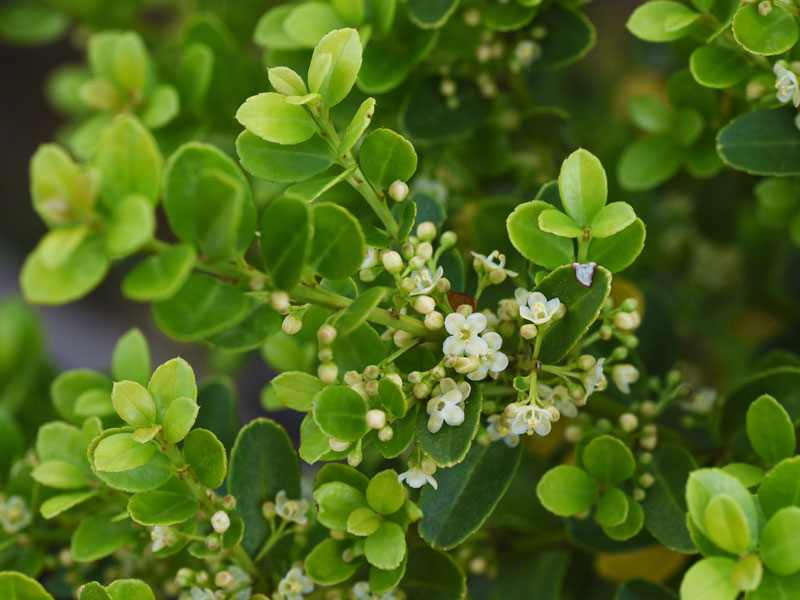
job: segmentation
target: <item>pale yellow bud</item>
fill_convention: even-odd
[[[318,340],[321,344],[330,345],[336,339],[337,335],[337,330],[332,325],[328,324],[323,324],[319,329],[317,333]]]
[[[417,297],[414,303],[414,307],[416,311],[422,314],[426,315],[430,313],[435,310],[436,306],[436,302],[431,296],[422,295]]]
[[[331,383],[337,379],[338,373],[338,366],[333,362],[326,362],[321,364],[318,368],[318,375],[319,379],[326,383]]]
[[[336,452],[342,452],[347,450],[350,446],[350,442],[344,441],[340,441],[333,438],[329,438],[329,445],[330,449]]]
[[[301,319],[297,315],[293,314],[288,314],[284,319],[282,323],[282,329],[285,333],[289,335],[293,335],[299,332],[302,328],[303,323]]]
[[[376,409],[372,409],[366,412],[366,421],[368,426],[373,429],[379,429],[383,428],[386,424],[386,414],[382,410]]]
[[[444,325],[444,317],[441,312],[435,311],[428,312],[425,316],[424,323],[427,329],[434,331],[441,329]]]
[[[210,520],[212,527],[216,533],[224,533],[229,528],[230,524],[230,519],[228,515],[225,511],[216,511],[212,516]]]
[[[408,196],[409,190],[408,185],[404,182],[400,180],[395,180],[391,185],[389,189],[389,194],[391,198],[397,202],[402,202]]]
[[[633,413],[627,412],[620,415],[618,420],[620,427],[624,432],[629,433],[635,430],[638,426],[638,418]]]
[[[279,313],[284,314],[290,309],[290,298],[288,293],[283,291],[276,291],[271,293],[269,298],[271,307]]]
[[[382,263],[387,271],[391,273],[399,273],[403,268],[403,258],[395,251],[389,250],[382,253],[381,258]]]
[[[523,339],[528,339],[528,340],[532,339],[536,337],[538,333],[538,331],[535,325],[531,323],[520,326],[520,334]]]
[[[390,425],[386,425],[380,429],[378,433],[378,437],[380,441],[385,442],[390,441],[393,437],[393,430]]]
[[[424,262],[428,261],[432,257],[433,253],[433,248],[430,242],[425,241],[417,245],[416,250],[416,256]]]
[[[416,231],[417,237],[421,240],[425,242],[430,242],[435,238],[437,233],[437,229],[434,223],[429,221],[424,221],[418,225]]]

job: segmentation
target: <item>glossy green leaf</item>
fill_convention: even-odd
[[[361,438],[369,429],[366,422],[367,405],[358,393],[346,386],[329,386],[322,389],[315,397],[313,403],[313,417],[320,429],[327,435],[341,441],[352,441]]]
[[[683,4],[675,1],[665,0],[651,0],[639,6],[631,15],[626,24],[629,31],[639,38],[651,42],[666,42],[679,39],[689,34],[689,26],[699,18],[700,14],[692,10]]]
[[[703,559],[691,566],[684,576],[680,588],[680,596],[682,600],[735,600],[739,595],[739,590],[731,583],[731,577],[737,564],[733,559],[717,557]]]
[[[791,457],[795,451],[795,432],[794,425],[785,409],[772,397],[768,395],[763,395],[753,402],[748,409],[746,421],[747,434],[751,444],[761,458],[770,464],[775,464],[786,458]]]
[[[636,215],[632,207],[628,204],[624,202],[612,202],[601,209],[592,222],[591,227],[591,235],[595,238],[606,238],[618,233],[631,225],[636,220]]]
[[[369,126],[373,118],[376,101],[374,98],[367,98],[360,106],[347,128],[342,138],[337,151],[340,156],[346,155],[355,145]]]
[[[108,472],[99,470],[93,467],[94,474],[112,489],[133,493],[153,490],[162,486],[174,475],[175,471],[167,456],[157,451],[145,464],[131,469],[117,472]],[[97,446],[102,441],[109,437],[124,433],[131,436],[130,431],[117,428],[107,430],[93,440],[87,450],[88,456],[93,465]]]
[[[80,169],[66,151],[54,144],[44,144],[37,149],[30,162],[31,195],[34,208],[42,219],[51,226],[74,222],[93,209],[99,185],[99,174],[95,170]]]
[[[98,443],[94,453],[94,466],[98,471],[117,472],[130,470],[145,464],[150,460],[157,451],[156,446],[149,444],[141,444],[135,441],[130,433],[119,433],[103,439]]]
[[[165,300],[173,296],[183,285],[190,274],[195,263],[196,255],[193,249],[188,244],[177,244],[167,248],[156,255],[146,258],[130,271],[123,281],[122,286],[122,291],[125,296],[135,301],[152,301]]]
[[[131,522],[127,519],[119,520],[112,519],[113,515],[102,514],[90,516],[83,518],[72,536],[70,550],[76,562],[93,562],[110,555],[118,549],[136,539],[136,533]]]
[[[417,164],[417,156],[411,143],[400,135],[391,130],[380,128],[367,135],[361,146],[359,160],[364,173],[373,185],[380,189],[388,189],[395,180],[406,181],[414,174]]]
[[[308,204],[300,200],[282,196],[270,203],[261,215],[261,251],[267,271],[277,289],[290,290],[298,283],[309,256],[313,237],[312,211]]]
[[[312,266],[319,275],[332,279],[345,279],[359,269],[364,256],[365,240],[364,235],[358,222],[347,210],[335,204],[327,203],[313,206],[314,233],[310,255]]]
[[[195,399],[183,396],[173,399],[169,405],[164,416],[163,423],[163,430],[166,440],[171,443],[177,443],[183,440],[189,432],[195,421],[199,411],[199,407]]]
[[[286,67],[274,67],[268,69],[268,77],[271,84],[277,92],[289,96],[301,96],[308,93],[305,83],[300,75],[290,68]]]
[[[591,240],[588,253],[588,259],[604,267],[613,273],[621,271],[631,265],[643,250],[646,236],[645,224],[637,217],[628,227],[610,237]]]
[[[146,385],[152,372],[152,367],[148,343],[139,328],[132,328],[119,338],[112,353],[112,373],[115,381],[128,380]]]
[[[53,6],[22,1],[6,3],[0,10],[0,38],[14,44],[44,44],[55,40],[63,34],[69,26],[69,18],[64,12]],[[31,598],[39,598],[35,596]]]
[[[169,491],[152,491],[133,495],[128,501],[128,512],[133,520],[143,525],[160,526],[174,525],[185,521],[195,516],[200,508],[197,500],[187,495]]]
[[[371,479],[366,491],[366,499],[371,509],[382,515],[389,515],[394,513],[400,509],[405,500],[404,490],[402,485],[399,481],[397,472],[390,469],[378,473]],[[390,569],[394,568],[398,565],[391,567],[382,567],[376,564],[379,568]]]
[[[380,569],[389,570],[396,568],[401,564],[406,553],[405,535],[403,529],[395,523],[386,521],[381,524],[377,530],[366,538],[364,546],[365,556],[370,564]]]
[[[193,368],[183,359],[179,357],[170,360],[159,366],[153,374],[148,384],[148,390],[156,402],[157,410],[156,423],[163,423],[167,411],[172,402],[178,398],[185,397],[197,400],[197,388]]]
[[[413,406],[404,417],[396,419],[391,425],[393,431],[393,435],[391,440],[385,442],[378,440],[375,442],[375,446],[379,453],[385,458],[395,458],[404,452],[415,438],[415,434],[417,430],[417,406]]]
[[[514,247],[526,258],[532,262],[548,269],[555,269],[563,265],[571,263],[574,259],[574,248],[571,240],[541,230],[539,223],[539,217],[544,211],[552,209],[552,204],[538,200],[519,205],[508,217],[507,224],[509,238]]]
[[[408,595],[416,600],[459,600],[466,597],[467,590],[465,577],[454,560],[447,554],[423,545],[419,545],[410,550],[405,576],[401,583],[402,588]]]
[[[800,540],[796,535],[800,522],[800,508],[793,506],[784,508],[776,512],[768,521],[761,535],[760,541],[761,555],[766,566],[774,573],[781,575],[790,575],[800,570]]]
[[[311,61],[312,67],[319,56],[326,54],[331,55],[331,68],[323,72],[313,72],[309,68],[308,81],[310,90],[321,94],[325,105],[330,108],[341,102],[349,93],[356,81],[362,60],[362,46],[358,32],[354,29],[337,29],[326,34],[315,46]]]
[[[256,177],[281,183],[292,183],[305,180],[324,171],[333,163],[333,156],[325,141],[320,137],[315,136],[302,143],[290,146],[286,146],[266,141],[248,131],[243,131],[237,139],[236,146],[238,155],[243,168]]]
[[[454,548],[479,529],[504,495],[516,471],[520,459],[522,447],[510,448],[502,443],[493,443],[486,446],[475,444],[462,462],[450,468],[437,471],[434,476],[438,484],[437,490],[427,485],[422,491],[419,506],[424,516],[419,526],[420,535],[431,545],[444,549]]]
[[[53,600],[53,596],[45,590],[43,586],[34,579],[18,572],[5,571],[0,573],[0,596],[9,600]]]
[[[637,535],[641,530],[644,524],[644,515],[640,504],[629,496],[625,495],[628,504],[628,508],[625,520],[621,524],[614,526],[603,526],[603,532],[611,539],[617,541],[625,541],[630,539]]]
[[[265,141],[283,145],[292,145],[305,142],[315,134],[316,126],[313,120],[304,107],[287,103],[283,95],[272,92],[267,92],[248,98],[236,113],[236,120],[249,131]]]
[[[293,410],[307,412],[312,409],[314,396],[326,386],[317,376],[301,372],[285,372],[280,374],[271,382],[276,395],[282,404]]]
[[[560,516],[572,516],[589,510],[597,498],[598,494],[598,485],[586,472],[577,467],[569,465],[559,465],[546,472],[537,485],[537,495],[544,506],[551,512]]]
[[[336,480],[322,485],[314,491],[314,499],[318,507],[317,517],[320,523],[331,529],[346,530],[348,517],[356,509],[368,507],[364,493],[348,484]]]
[[[340,28],[343,24],[329,3],[313,0],[296,6],[287,16],[283,24],[283,29],[291,38],[307,47],[312,47],[329,31]]]
[[[750,541],[749,546],[754,544],[758,537],[759,527],[758,514],[753,498],[742,484],[735,478],[718,469],[702,469],[692,472],[687,482],[686,497],[689,513],[694,523],[707,537],[711,537],[709,531],[705,525],[705,515],[711,501],[716,497],[722,494],[729,496],[741,509],[747,524]]]
[[[271,8],[260,18],[256,25],[253,35],[253,39],[256,44],[268,48],[278,50],[292,50],[302,48],[303,44],[289,36],[289,35],[284,29],[284,23],[286,19],[295,7],[292,5],[279,5]]]
[[[61,460],[49,460],[40,464],[32,471],[31,476],[37,481],[42,484],[56,489],[73,490],[85,488],[88,482],[85,472],[78,467],[68,462]]]
[[[401,388],[395,382],[385,377],[379,381],[378,390],[378,394],[384,408],[393,416],[401,418],[405,415],[407,406],[405,396]]]
[[[602,484],[607,485],[618,485],[632,476],[635,470],[635,461],[633,455],[626,445],[618,439],[609,435],[603,435],[592,439],[582,452],[582,465],[585,470]]]
[[[722,468],[722,470],[738,479],[745,487],[750,488],[758,486],[764,478],[765,474],[764,470],[756,466],[743,463],[730,463]]]
[[[758,109],[735,118],[719,131],[717,138],[718,152],[724,163],[732,168],[759,175],[800,175],[800,154],[796,151],[800,146],[800,132],[794,124],[795,111],[789,107],[779,109]],[[755,8],[755,5],[743,5],[742,8]]]
[[[772,10],[766,15],[760,14],[757,4],[747,4],[743,3],[733,18],[732,29],[734,37],[739,44],[749,52],[762,55],[773,55],[780,54],[790,49],[797,41],[800,33],[795,16],[779,4],[772,6]]]
[[[764,478],[758,489],[758,500],[767,520],[780,509],[789,506],[797,505],[800,497],[800,457],[794,457],[783,461],[774,467]]]
[[[623,491],[615,487],[611,487],[606,493],[602,495],[597,503],[597,509],[595,514],[595,518],[598,523],[605,527],[612,527],[620,525],[624,523],[627,517],[629,507],[627,499]]]
[[[683,157],[681,149],[671,136],[659,134],[637,140],[626,148],[617,166],[617,175],[620,185],[625,189],[634,191],[651,189],[671,178],[679,170]]]
[[[635,96],[628,102],[628,112],[634,124],[645,131],[652,133],[667,133],[672,125],[674,117],[672,111],[659,100],[651,96],[642,95],[640,96]]]
[[[558,31],[559,35],[547,36],[542,42],[541,56],[537,61],[537,65],[552,69],[561,68],[573,63],[582,58],[595,46],[597,34],[595,28],[585,14],[578,10],[558,4],[552,4],[547,10],[536,17],[536,23],[550,31]],[[528,0],[529,5],[539,4],[538,0]]]
[[[347,517],[347,532],[361,537],[369,535],[377,531],[381,524],[381,520],[371,508],[357,508]]]
[[[386,294],[386,288],[376,286],[368,289],[363,292],[349,305],[340,314],[334,323],[339,336],[346,336],[365,323],[371,311],[379,305],[383,300]]]
[[[722,549],[738,555],[742,554],[747,550],[750,540],[750,533],[744,512],[737,502],[729,495],[722,493],[712,497],[706,508],[703,520],[703,527],[706,534],[713,543]]]
[[[601,163],[594,155],[582,148],[574,152],[563,162],[558,180],[560,196],[566,213],[581,227],[590,227],[594,219],[604,206],[606,202],[608,189],[606,175]]]
[[[281,329],[282,316],[268,304],[250,300],[251,307],[246,317],[232,327],[207,339],[208,343],[232,353],[244,352],[261,347],[268,338]]]
[[[50,519],[82,503],[95,496],[98,492],[90,490],[71,492],[52,496],[40,504],[40,512],[45,519]]]
[[[438,28],[443,26],[454,12],[459,4],[459,0],[409,0],[409,18],[417,25],[424,28]]]
[[[540,214],[538,219],[539,227],[542,231],[564,237],[574,238],[578,238],[582,237],[585,230],[581,227],[569,216],[556,209],[547,209]]]
[[[483,402],[482,388],[478,385],[472,384],[469,396],[465,399],[464,420],[460,425],[454,426],[444,423],[436,434],[429,431],[427,425],[430,416],[423,405],[419,411],[417,421],[417,437],[422,448],[439,466],[448,467],[459,463],[466,457],[478,430]]]
[[[689,65],[692,74],[696,81],[702,85],[713,88],[727,88],[737,84],[746,77],[749,71],[747,62],[741,54],[735,51],[716,46],[710,45],[697,48],[691,55]]]
[[[348,541],[326,538],[311,550],[305,559],[304,567],[307,574],[314,582],[320,585],[334,585],[347,580],[358,570],[362,561],[357,559],[347,562],[342,559],[342,555],[349,546]]]
[[[313,484],[315,490],[328,482],[337,481],[348,484],[365,494],[370,481],[368,477],[354,468],[344,464],[338,463],[326,463],[318,472]]]
[[[205,429],[194,429],[184,439],[181,451],[184,459],[200,482],[210,489],[216,489],[222,485],[227,471],[227,461],[225,448],[212,432]]]
[[[147,427],[155,422],[156,411],[155,402],[147,390],[142,384],[132,381],[119,381],[114,384],[111,397],[114,409],[120,417],[129,424],[138,427]]]

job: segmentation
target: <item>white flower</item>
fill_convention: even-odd
[[[359,269],[367,269],[377,265],[379,262],[379,256],[376,248],[371,247],[367,247],[366,250],[365,256]]]
[[[696,414],[704,415],[710,413],[714,406],[717,400],[717,392],[710,388],[700,388],[689,400],[682,402],[682,406],[687,410]]]
[[[630,384],[636,382],[639,378],[639,371],[632,364],[617,364],[612,369],[612,378],[619,390],[625,394],[630,393]]]
[[[210,520],[212,527],[217,533],[224,533],[230,526],[230,519],[228,515],[225,511],[220,510],[213,514]]]
[[[415,286],[409,295],[413,296],[416,295],[427,294],[434,290],[437,283],[443,274],[443,269],[441,266],[437,268],[436,272],[432,274],[428,268],[424,268],[414,271],[410,274],[410,278],[414,281]]]
[[[800,106],[800,88],[797,77],[794,72],[786,68],[786,61],[779,61],[774,64],[773,70],[778,79],[777,80],[775,86],[777,90],[777,99],[782,103],[792,102],[795,107]]]
[[[521,307],[527,305],[531,292],[521,287],[515,289],[515,299],[517,304]]]
[[[575,418],[578,413],[577,407],[573,401],[566,386],[560,384],[554,388],[543,384],[537,384],[537,392],[540,398],[554,405],[559,411],[563,415],[569,418]]]
[[[430,416],[428,422],[427,427],[430,432],[435,433],[441,429],[443,422],[456,427],[464,422],[464,402],[470,393],[471,389],[469,383],[463,382],[457,385],[453,379],[445,378],[440,383],[434,396],[427,402],[427,412]]]
[[[478,381],[484,379],[489,372],[496,373],[502,372],[508,365],[508,357],[500,351],[503,341],[501,336],[494,332],[487,332],[482,335],[482,339],[486,342],[488,349],[486,353],[479,356],[480,364],[477,370],[471,372],[466,376],[471,380]]]
[[[593,367],[584,373],[581,377],[585,390],[585,394],[581,402],[585,404],[589,396],[600,387],[604,378],[603,371],[603,365],[606,358],[602,358],[597,361]]]
[[[512,434],[519,435],[526,433],[529,434],[534,431],[541,436],[547,436],[551,429],[551,413],[547,410],[534,405],[522,405],[510,404],[505,408],[505,413],[510,420],[510,429]]]
[[[276,494],[275,507],[276,512],[283,520],[292,521],[301,525],[307,523],[307,518],[306,514],[308,510],[309,505],[308,501],[303,499],[299,500],[289,500],[285,490],[281,490]]]
[[[488,353],[488,346],[485,340],[479,337],[480,333],[484,331],[487,325],[487,318],[481,313],[474,313],[466,317],[458,313],[450,313],[445,319],[445,328],[451,335],[443,342],[443,354],[460,356],[465,354],[469,356],[479,356]]]
[[[166,547],[174,545],[177,541],[173,531],[168,527],[155,526],[151,529],[152,551],[157,552]]]
[[[400,483],[405,482],[409,487],[416,488],[420,488],[428,483],[435,489],[437,489],[438,485],[436,481],[431,475],[426,473],[420,465],[410,465],[409,469],[405,472],[399,474],[398,479]]]
[[[213,591],[207,588],[201,588],[194,586],[190,589],[190,593],[192,600],[216,600],[216,597]]]
[[[493,250],[488,256],[473,252],[471,252],[474,258],[478,260],[486,272],[490,272],[494,270],[500,270],[505,272],[508,276],[515,277],[519,274],[518,273],[505,269],[506,257],[497,250]],[[495,262],[495,258],[498,260]]]
[[[4,502],[0,502],[0,524],[6,533],[16,533],[29,525],[32,520],[32,513],[25,500],[22,496],[17,495],[13,495]]]
[[[362,581],[353,585],[351,596],[354,600],[395,600],[396,597],[393,589],[379,596],[372,593],[368,582]]]
[[[508,421],[502,415],[498,414],[490,415],[487,421],[487,429],[491,441],[497,441],[502,439],[505,444],[509,447],[516,447],[519,442],[519,435],[511,433]]]
[[[306,576],[301,569],[293,566],[279,583],[278,588],[278,595],[281,600],[303,600],[304,596],[311,593],[314,589],[314,585],[311,579]]]
[[[561,304],[559,298],[555,298],[548,300],[541,292],[532,292],[527,299],[527,306],[520,306],[520,316],[525,319],[539,325],[547,323],[553,316],[559,308]]]

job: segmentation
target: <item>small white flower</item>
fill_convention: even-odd
[[[213,591],[207,588],[201,588],[194,586],[190,589],[191,600],[216,600],[216,597]]]
[[[548,300],[541,292],[532,292],[527,300],[527,306],[520,306],[520,316],[525,319],[539,325],[549,322],[561,305],[559,298],[555,298]]]
[[[521,287],[515,289],[515,299],[517,304],[521,307],[527,305],[531,292]]]
[[[487,429],[491,441],[497,441],[502,439],[505,444],[509,447],[516,447],[519,442],[519,435],[512,433],[508,422],[503,415],[498,414],[490,415],[487,421]]]
[[[420,488],[427,483],[431,485],[435,489],[437,489],[438,485],[432,475],[426,473],[420,465],[410,465],[408,470],[398,475],[398,479],[400,483],[405,482],[409,487],[416,488]]]
[[[314,589],[314,585],[311,579],[306,576],[301,569],[293,566],[279,583],[278,588],[278,595],[281,600],[303,600],[304,596],[310,594]]]
[[[379,264],[379,257],[377,249],[372,247],[367,247],[366,250],[365,256],[359,269],[366,269],[370,268]]]
[[[307,523],[307,518],[306,514],[309,507],[308,501],[304,499],[299,500],[289,500],[285,490],[281,490],[276,494],[275,507],[276,512],[283,520],[292,521],[301,525]]]
[[[464,402],[472,390],[468,383],[462,381],[458,386],[452,378],[445,378],[440,383],[433,397],[428,401],[426,410],[429,416],[427,427],[432,434],[439,431],[444,423],[453,426],[461,425],[464,420]]]
[[[617,364],[612,369],[612,378],[619,390],[625,394],[630,394],[630,384],[636,382],[639,378],[639,371],[632,364]]]
[[[687,410],[693,413],[702,415],[709,414],[712,410],[717,400],[717,393],[714,389],[708,388],[700,388],[697,392],[693,394],[689,400],[682,402],[682,406]]]
[[[792,102],[795,107],[800,106],[800,88],[796,74],[787,68],[785,61],[779,61],[774,64],[773,70],[777,78],[775,86],[777,90],[777,99],[782,103]]]
[[[603,365],[606,358],[602,358],[597,361],[593,367],[584,373],[581,377],[585,390],[585,394],[582,401],[584,405],[590,395],[599,388],[604,378],[603,371]]]
[[[508,357],[500,351],[503,341],[501,336],[494,332],[487,332],[482,335],[482,339],[486,342],[488,349],[486,353],[479,356],[480,364],[477,370],[471,372],[467,376],[470,380],[477,381],[484,379],[489,372],[494,373],[500,373],[508,366],[509,362]]]
[[[534,431],[541,436],[547,436],[551,429],[551,412],[534,405],[512,405],[507,406],[505,411],[510,421],[511,434],[520,435],[525,433],[530,434]],[[514,407],[510,410],[509,411],[509,407]]]
[[[152,551],[157,552],[166,547],[174,545],[177,541],[173,531],[168,527],[155,526],[151,529]]]
[[[0,525],[6,533],[15,533],[27,527],[32,522],[32,513],[25,500],[22,496],[17,495],[13,495],[4,502],[0,502]]]
[[[540,383],[537,387],[537,392],[540,398],[552,404],[558,409],[559,413],[569,418],[575,418],[578,413],[578,409],[572,399],[566,386],[560,384],[554,388]]]
[[[518,273],[505,269],[506,257],[497,250],[493,250],[488,256],[473,252],[471,252],[472,256],[479,261],[485,271],[490,272],[496,270],[501,270],[511,277],[516,277]]]
[[[458,313],[450,313],[445,319],[445,328],[451,335],[443,342],[443,351],[445,355],[451,354],[457,356],[465,355],[472,356],[479,356],[488,353],[488,344],[478,335],[487,328],[487,318],[481,313],[474,313],[466,317]]]
[[[228,515],[225,511],[220,510],[213,514],[210,520],[212,527],[217,533],[224,533],[230,526],[230,519]]]
[[[424,268],[411,272],[410,277],[415,285],[414,289],[408,294],[412,296],[424,294],[428,294],[435,289],[437,283],[441,278],[443,274],[443,269],[440,265],[433,275],[428,268]]]
[[[351,597],[354,600],[395,600],[396,597],[393,589],[379,596],[372,593],[368,582],[364,581],[355,583],[351,592]]]

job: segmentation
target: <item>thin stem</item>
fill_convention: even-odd
[[[577,261],[582,264],[586,262],[588,257],[588,251],[589,247],[590,239],[578,239],[578,252]]]
[[[280,524],[271,534],[254,558],[254,562],[257,563],[264,558],[280,539],[291,533],[291,530],[286,530],[287,521],[282,520]]]
[[[406,345],[400,348],[380,362],[377,366],[380,367],[384,364],[393,362],[395,360],[401,355],[419,345],[419,340],[414,340]]]

